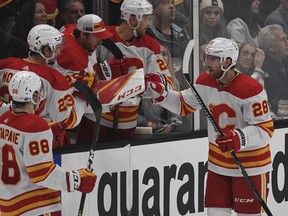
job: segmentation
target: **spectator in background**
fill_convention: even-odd
[[[268,15],[265,21],[264,25],[277,24],[281,25],[286,33],[288,34],[288,0],[280,0],[280,4],[278,8]]]
[[[48,24],[54,27],[55,27],[56,23],[55,24],[56,20],[55,19],[59,12],[57,4],[57,0],[48,0],[50,1],[44,0],[40,0],[41,3],[45,6],[48,20]]]
[[[66,25],[67,24],[76,24],[78,19],[84,15],[86,13],[84,4],[83,4],[82,0],[62,0],[58,2],[59,14],[56,18],[56,28],[60,29],[61,27]]]
[[[263,65],[262,69],[269,74],[269,78],[265,79],[265,85],[267,92],[268,98],[271,105],[271,110],[276,114],[278,118],[288,118],[288,89],[287,85],[288,81],[288,40],[287,35],[284,31],[283,27],[277,24],[274,24],[263,27],[261,30],[258,37],[259,43],[259,47],[264,51],[266,56]]]
[[[44,5],[38,0],[34,0],[36,1],[31,1],[26,3],[22,6],[16,19],[15,25],[14,25],[12,34],[11,39],[8,45],[8,55],[11,57],[18,57],[23,58],[28,57],[28,51],[27,37],[29,32],[35,25],[42,24],[46,24],[48,23],[48,19],[46,9]]]
[[[1,37],[0,44],[0,59],[5,58],[6,58],[8,54],[7,53],[8,44],[10,40],[13,26],[14,18],[16,16],[17,10],[18,5],[17,0],[2,0],[0,4],[0,39]]]
[[[230,38],[230,36],[228,32],[227,32],[225,19],[223,16],[224,11],[223,6],[223,4],[221,0],[202,0],[200,3],[200,17],[199,30],[200,35],[199,42],[200,46],[206,44],[213,39],[217,37],[221,37]]]
[[[243,73],[249,75],[257,80],[264,86],[264,79],[268,77],[268,74],[261,69],[265,58],[265,53],[259,48],[257,46],[254,42],[244,42],[239,49],[239,56],[237,61],[236,68]]]
[[[200,13],[199,34],[200,56],[200,70],[201,72],[205,70],[206,69],[203,63],[204,63],[203,58],[203,53],[208,43],[208,42],[217,37],[221,37],[230,38],[230,36],[226,28],[226,24],[225,19],[223,15],[224,11],[223,4],[221,0],[202,0],[200,3]]]
[[[182,27],[178,26],[174,23],[175,15],[175,0],[150,0],[153,6],[154,12],[154,20],[153,24],[147,32],[150,35],[159,41],[164,42],[167,46],[172,57],[172,59],[177,58],[182,60],[184,51],[187,43],[190,38],[186,30]]]
[[[238,47],[240,47],[244,41],[254,41],[258,46],[258,43],[257,36],[261,28],[261,27],[258,20],[259,12],[260,1],[258,0],[238,0],[239,7],[237,8],[235,12],[239,13],[237,17],[229,22],[227,25],[227,29],[233,40],[237,43]]]

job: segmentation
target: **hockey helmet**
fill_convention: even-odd
[[[49,25],[45,24],[40,24],[33,27],[28,34],[27,41],[29,46],[29,50],[40,54],[46,59],[48,59],[43,56],[42,51],[42,47],[45,46],[49,46],[52,52],[55,53],[57,49],[57,45],[61,44],[62,42],[62,36],[60,32],[55,28]]]
[[[208,55],[219,57],[220,59],[221,68],[224,72],[220,79],[222,79],[225,75],[227,71],[237,63],[238,56],[239,54],[239,50],[237,45],[235,41],[233,40],[221,37],[219,37],[210,41],[206,47],[204,53],[205,57]],[[224,69],[222,63],[222,62],[226,60],[228,58],[232,59],[231,60],[231,65],[227,68]]]
[[[122,4],[120,9],[121,11],[121,17],[122,19],[127,21],[129,20],[131,15],[135,15],[137,20],[140,21],[142,20],[142,16],[145,15],[149,15],[153,14],[153,8],[151,3],[147,0],[124,0]]]
[[[33,72],[27,71],[20,71],[16,73],[15,73],[11,79],[8,87],[9,93],[14,101],[19,102],[28,102],[32,101],[35,105],[36,104],[38,103],[33,100],[33,94],[36,92],[40,93],[40,99],[42,96],[42,83],[39,76]]]

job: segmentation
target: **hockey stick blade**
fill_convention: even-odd
[[[94,113],[96,119],[96,123],[95,128],[93,133],[93,137],[90,151],[88,160],[87,169],[88,171],[92,172],[93,170],[92,166],[93,164],[98,136],[99,132],[101,113],[102,115],[102,106],[97,97],[93,92],[86,84],[81,81],[75,81],[74,86],[81,94],[85,96],[86,100],[90,105]],[[78,212],[78,216],[82,216],[83,214],[84,205],[86,197],[86,193],[82,193]]]
[[[116,59],[123,59],[124,57],[123,53],[122,52],[116,44],[110,39],[105,39],[107,40],[103,40],[102,45],[106,48],[113,54]]]
[[[238,158],[234,151],[233,150],[230,154],[235,163],[245,179],[249,186],[252,191],[263,208],[267,214],[269,216],[273,216],[273,215],[265,202],[262,198],[249,176],[242,164]],[[216,122],[200,96],[195,87],[192,83],[187,80],[192,89],[192,91],[197,100],[207,116],[207,117],[212,125],[213,125],[214,129],[220,136],[224,136],[224,134],[221,130],[219,126]]]
[[[191,55],[193,49],[195,44],[195,40],[193,39],[191,39],[188,43],[185,49],[183,57],[182,66],[182,70],[184,74],[189,74],[189,63]]]

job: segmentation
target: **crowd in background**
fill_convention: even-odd
[[[199,41],[199,72],[205,71],[203,52],[208,43],[214,38],[219,37],[231,38],[236,42],[239,48],[239,57],[236,69],[253,77],[263,85],[267,92],[272,115],[274,119],[288,118],[288,88],[287,84],[288,78],[288,41],[287,37],[288,25],[288,0],[269,1],[261,0],[199,0],[199,37],[194,39]],[[193,38],[193,14],[192,15],[193,1],[181,0],[150,0],[153,8],[153,16],[146,18],[140,18],[141,24],[126,25],[132,22],[129,16],[125,18],[121,12],[121,5],[124,0],[111,0],[109,4],[109,15],[106,24],[108,30],[113,32],[114,36],[113,41],[140,47],[143,46],[151,50],[156,54],[162,54],[169,69],[175,89],[179,90],[187,88],[181,69],[184,51],[189,40]],[[75,24],[80,17],[92,13],[92,1],[82,0],[57,0],[51,1],[35,0],[15,1],[0,4],[0,58],[16,57],[27,58],[29,54],[27,38],[29,32],[35,25],[46,24],[53,26],[61,31],[66,24]],[[140,106],[137,126],[152,127],[154,132],[168,132],[181,130],[182,117],[173,115],[166,110],[150,103],[150,101],[143,99]],[[142,44],[143,36],[155,39],[159,45],[151,46],[154,42]],[[195,69],[192,64],[190,74]],[[130,28],[134,29],[129,36]],[[140,23],[138,19],[134,23]],[[122,109],[120,107],[120,117]],[[114,37],[118,34],[119,38]]]

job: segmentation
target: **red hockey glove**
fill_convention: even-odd
[[[160,83],[152,81],[146,84],[146,89],[148,93],[148,95],[152,97],[156,102],[160,103],[166,98],[168,93],[164,85]]]
[[[66,172],[67,187],[68,191],[69,192],[73,192],[71,191],[77,190],[84,193],[91,193],[95,185],[97,177],[95,172],[90,172],[85,169],[81,168],[83,169],[73,170],[75,171]]]
[[[57,147],[63,143],[65,135],[66,124],[63,120],[62,122],[50,122],[49,124],[53,134],[53,147],[52,147],[53,149]]]
[[[230,130],[226,132],[224,136],[221,136],[216,139],[216,143],[217,143],[222,152],[229,152],[233,151],[237,152],[241,149],[245,148],[247,144],[247,140],[243,130],[237,129],[233,130]]]
[[[161,83],[165,86],[167,86],[168,80],[167,82],[167,77],[164,75],[156,73],[149,73],[145,75],[145,83],[153,81],[156,82]]]
[[[119,77],[128,73],[131,66],[133,66],[133,62],[129,58],[117,59],[114,57],[111,58],[105,61],[95,65],[94,68],[96,72],[99,76],[101,80],[110,80]]]

